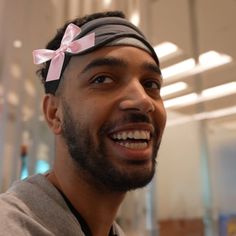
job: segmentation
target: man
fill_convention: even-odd
[[[0,196],[0,235],[71,235],[90,235],[99,236],[124,235],[120,228],[115,222],[116,213],[127,191],[142,187],[149,183],[153,177],[155,170],[156,157],[166,120],[166,114],[160,94],[162,79],[158,59],[152,47],[145,38],[139,29],[126,20],[121,12],[107,12],[94,14],[66,24],[57,34],[47,46],[47,50],[34,50],[34,60],[36,64],[44,63],[40,71],[45,89],[45,95],[43,101],[43,110],[48,126],[55,135],[55,160],[51,171],[44,175],[37,175],[16,183],[5,193]]]

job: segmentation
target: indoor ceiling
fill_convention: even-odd
[[[179,48],[179,53],[166,59],[161,60],[161,68],[163,69],[187,59],[194,58],[197,64],[200,55],[212,50],[230,57],[232,61],[228,63],[200,73],[184,73],[180,76],[164,77],[164,87],[179,82],[185,82],[187,86],[184,90],[163,97],[165,101],[193,93],[200,95],[203,90],[236,81],[236,31],[235,27],[236,17],[236,0],[230,0],[112,0],[50,0],[44,0],[40,1],[34,0],[9,1],[5,0],[0,2],[0,24],[3,32],[0,37],[1,62],[0,67],[0,103],[3,103],[4,94],[11,98],[5,100],[15,106],[23,103],[18,101],[20,97],[23,102],[24,111],[30,116],[30,112],[35,105],[34,99],[42,94],[34,74],[36,68],[32,63],[31,51],[36,48],[43,47],[55,30],[67,19],[97,11],[102,11],[108,9],[124,11],[128,17],[141,27],[154,46],[166,42],[171,42]],[[214,98],[195,101],[167,108],[171,112],[175,113],[179,116],[189,117],[193,119],[208,119],[215,122],[227,122],[232,123],[236,122],[236,89],[229,94],[220,95],[221,91],[215,92]],[[17,95],[14,102],[14,97],[11,93]],[[6,81],[6,77],[11,78]],[[188,101],[189,97],[184,99]]]
[[[236,22],[236,1],[210,0],[169,1],[161,0],[158,1],[153,1],[152,14],[157,28],[153,39],[158,42],[169,41],[175,44],[180,48],[181,52],[179,55],[161,64],[163,69],[164,68],[189,58],[194,58],[198,60],[199,55],[212,50],[230,56],[232,60],[231,62],[205,71],[205,72],[193,74],[187,72],[185,75],[164,79],[164,85],[168,85],[181,81],[187,83],[188,87],[184,90],[172,94],[164,98],[166,100],[193,93],[201,94],[204,90],[225,84],[230,83],[232,89],[230,94],[220,94],[227,91],[225,87],[214,93],[214,99],[208,99],[195,103],[188,102],[188,97],[185,98],[186,101],[180,106],[173,106],[168,109],[191,118],[200,119],[209,119],[215,122],[224,122],[236,123],[236,65],[235,61],[236,57],[236,46],[235,48],[236,32],[234,22]]]

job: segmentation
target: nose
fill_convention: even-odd
[[[122,92],[122,97],[119,107],[122,110],[131,110],[140,111],[146,113],[152,112],[155,110],[155,106],[154,105],[153,100],[147,93],[142,85],[139,81],[136,81],[129,83],[124,89]]]

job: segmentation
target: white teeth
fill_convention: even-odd
[[[123,140],[126,140],[128,138],[127,133],[123,132],[121,136]]]
[[[125,146],[126,148],[133,149],[143,149],[147,147],[148,145],[146,142],[138,143],[121,142],[117,142],[122,146]]]
[[[123,140],[127,140],[128,138],[131,139],[139,139],[150,140],[150,133],[149,131],[141,130],[135,130],[131,131],[123,131],[113,134],[112,137],[114,139]]]
[[[133,138],[133,136],[132,131],[129,131],[128,134],[128,138]]]

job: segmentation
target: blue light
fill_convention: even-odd
[[[37,160],[36,164],[35,171],[36,174],[41,173],[43,173],[49,170],[50,168],[50,166],[48,162],[44,160]]]

